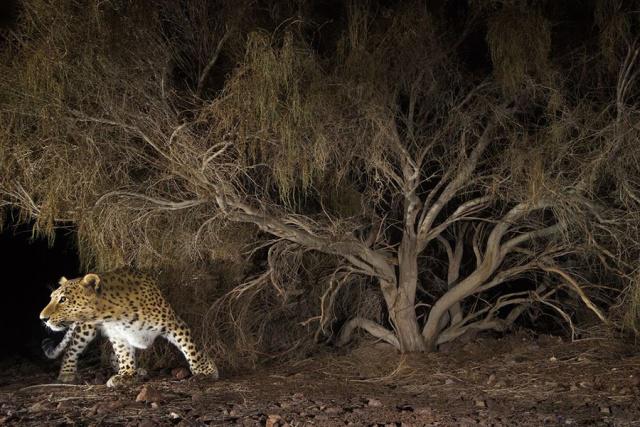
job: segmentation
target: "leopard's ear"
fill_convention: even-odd
[[[85,288],[90,289],[96,292],[97,294],[100,290],[100,281],[101,283],[100,277],[96,274],[90,273],[86,275],[85,275],[81,281],[80,282]]]
[[[59,279],[58,284],[60,285],[64,285],[68,280],[65,276],[63,276]]]

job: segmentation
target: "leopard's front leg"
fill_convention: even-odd
[[[165,337],[183,353],[188,362],[192,374],[197,375],[205,375],[213,377],[215,379],[219,379],[219,372],[217,367],[211,358],[203,352],[198,350],[192,338],[190,330],[184,321],[176,317],[174,324],[168,325]]]
[[[58,381],[65,383],[71,383],[75,381],[77,376],[77,362],[79,357],[91,341],[96,337],[97,331],[94,325],[88,324],[75,324],[72,330],[65,335],[66,340],[68,335],[68,347],[64,355],[58,377]]]
[[[133,381],[136,374],[135,348],[128,343],[124,341],[112,338],[109,338],[118,362],[118,370],[117,374],[112,376],[106,383],[107,387],[115,387],[129,383]]]

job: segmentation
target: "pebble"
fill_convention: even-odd
[[[380,400],[371,398],[367,400],[367,405],[371,407],[379,407],[383,406],[382,402]]]
[[[39,412],[47,409],[45,405],[44,404],[40,402],[37,402],[28,407],[28,412],[32,413],[35,412]]]
[[[487,406],[487,402],[484,400],[475,400],[475,406],[481,408],[486,408]]]
[[[148,385],[143,385],[135,400],[138,402],[157,403],[163,401],[163,396],[161,392],[154,388]]]
[[[59,402],[57,406],[57,409],[69,409],[75,407],[73,406],[77,406],[70,400],[64,400],[60,402]]]
[[[190,376],[191,374],[189,370],[183,367],[177,367],[179,368],[174,368],[171,372],[171,374],[174,378],[178,380],[182,380]]]
[[[274,414],[270,414],[272,415],[268,415],[266,422],[266,427],[274,427],[279,426],[279,423],[282,419],[280,415]]]

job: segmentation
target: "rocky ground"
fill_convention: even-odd
[[[327,354],[298,362],[272,366],[241,375],[225,375],[218,381],[200,378],[175,379],[185,375],[185,370],[175,369],[173,375],[152,373],[148,381],[117,389],[94,384],[104,380],[103,374],[90,370],[82,371],[83,385],[53,385],[52,373],[22,365],[6,368],[0,373],[0,425],[132,425],[145,426],[260,425],[264,426],[305,425],[435,425],[536,426],[547,425],[640,426],[640,355],[633,348],[611,340],[586,340],[569,343],[555,337],[519,333],[502,339],[480,337],[436,354],[402,356],[380,343],[365,343],[347,352]]]

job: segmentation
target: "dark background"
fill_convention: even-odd
[[[49,301],[49,294],[61,276],[74,277],[79,276],[79,264],[72,231],[64,228],[58,229],[52,246],[46,239],[32,237],[31,224],[16,226],[11,213],[6,220],[0,238],[0,255],[3,276],[2,285],[2,307],[0,311],[4,345],[0,346],[0,362],[17,358],[36,361],[45,359],[40,347],[41,340],[48,335],[45,327],[39,319],[39,314]]]

